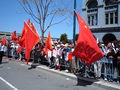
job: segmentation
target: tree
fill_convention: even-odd
[[[65,33],[63,34],[61,34],[60,39],[61,42],[66,43],[68,39],[67,38],[67,34]]]
[[[61,22],[65,20],[65,18],[60,19],[60,21],[55,20],[56,16],[60,15],[64,16],[65,14],[64,8],[63,10],[61,7],[57,7],[61,5],[57,5],[55,2],[55,0],[18,0],[21,5],[27,14],[28,14],[38,23],[40,27],[41,34],[42,40],[44,37],[44,35],[47,30],[52,26]]]

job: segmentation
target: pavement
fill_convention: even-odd
[[[37,69],[40,69],[38,68],[51,72],[64,76],[68,78],[77,80],[86,82],[87,83],[92,83],[92,85],[96,85],[110,90],[120,90],[120,84],[114,83],[115,82],[110,82],[100,79],[89,78],[85,77],[81,77],[78,75],[72,74],[74,73],[69,73],[63,70],[63,71],[52,69],[51,69],[48,67],[44,65],[39,65],[38,64]],[[28,63],[28,65],[31,65],[33,63]],[[16,60],[14,61],[18,61],[20,60]],[[12,60],[14,60],[13,58]],[[25,63],[24,61],[23,63]]]
[[[78,80],[79,78],[79,82],[81,80],[82,81],[89,82],[87,83],[92,83],[93,85],[97,85],[104,88],[111,90],[120,90],[120,84],[115,83],[106,81],[100,79],[96,79],[84,77],[81,77],[72,73],[69,73],[65,71],[55,70],[56,69],[51,69],[48,67],[43,65],[40,65],[36,67],[39,68],[49,71],[50,72],[51,72],[59,74],[63,76],[65,76],[72,79]],[[29,64],[30,64],[30,63],[29,62]]]

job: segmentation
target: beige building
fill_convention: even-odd
[[[4,32],[0,31],[0,40],[2,37],[6,37],[7,40],[11,40],[11,38],[12,32]],[[58,38],[52,38],[53,42],[57,41],[58,40],[60,39]],[[17,33],[17,35],[22,35],[19,33]],[[44,37],[44,42],[46,39],[46,37]]]
[[[83,0],[83,7],[82,9],[83,13],[83,17],[87,24],[89,25],[91,30],[95,36],[97,38],[101,41],[105,42],[106,43],[110,41],[117,40],[115,39],[120,40],[120,0]]]
[[[9,32],[4,32],[0,31],[0,40],[2,37],[6,37],[7,40],[11,40],[11,34],[13,33]]]

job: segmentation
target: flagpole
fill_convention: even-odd
[[[74,13],[73,20],[73,42],[75,46],[75,41],[76,35],[75,37],[76,31],[76,18],[75,13]],[[74,11],[76,10],[76,0],[74,0]]]

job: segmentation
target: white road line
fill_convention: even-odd
[[[1,77],[0,76],[0,80],[1,80],[11,87],[12,88],[14,89],[12,90],[19,90],[11,84]]]

